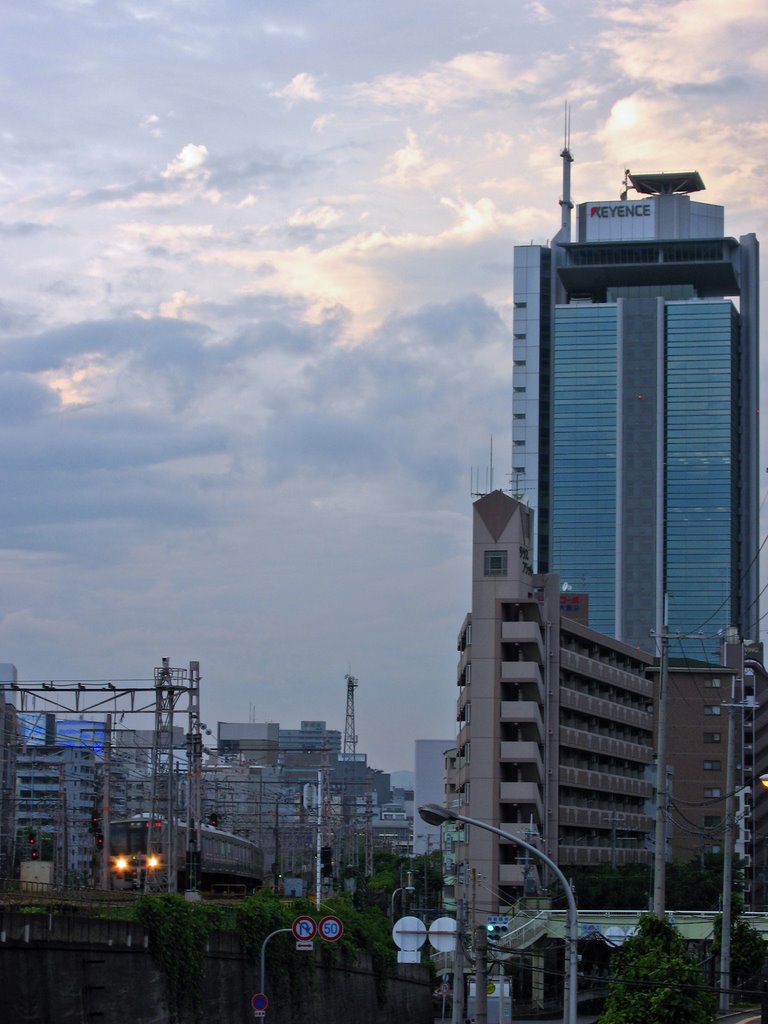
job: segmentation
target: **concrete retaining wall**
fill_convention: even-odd
[[[0,1020],[5,1024],[173,1024],[165,1003],[163,979],[150,955],[147,933],[139,926],[122,922],[76,917],[0,912]],[[313,953],[296,952],[296,970],[286,977],[275,974],[275,986],[269,980],[269,951],[267,957],[268,1024],[430,1024],[432,1016],[428,970],[419,966],[401,965],[387,982],[383,1004],[377,999],[376,980],[367,955],[361,955],[354,964],[346,964],[316,943]],[[250,999],[259,989],[259,966],[245,962],[236,934],[219,933],[209,943],[204,984],[197,1017],[204,1024],[255,1024]],[[311,958],[311,967],[299,957]]]

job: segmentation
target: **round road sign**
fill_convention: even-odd
[[[299,916],[292,922],[292,931],[294,936],[297,941],[309,941],[313,939],[317,932],[317,924],[311,917],[305,916]]]
[[[254,1010],[259,1011],[265,1011],[268,1006],[268,999],[264,993],[257,993],[252,997],[251,1004]]]
[[[343,925],[340,919],[334,916],[325,916],[319,923],[318,928],[319,936],[327,941],[333,942],[340,939],[343,933]]]

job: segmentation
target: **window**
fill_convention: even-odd
[[[721,771],[721,760],[705,760],[703,764],[703,769],[706,771]]]
[[[704,705],[704,714],[710,716],[719,716],[721,713],[721,705]]]
[[[704,798],[715,799],[721,797],[721,789],[717,787],[704,788]]]
[[[704,680],[704,688],[712,688],[719,689],[721,684],[720,678],[708,678]]]
[[[705,743],[721,743],[721,733],[717,732],[705,732],[703,738]]]
[[[487,577],[499,577],[507,575],[507,551],[485,551],[484,556],[484,575]]]
[[[721,816],[715,815],[705,815],[703,818],[703,826],[706,828],[716,828],[721,824],[722,820]]]

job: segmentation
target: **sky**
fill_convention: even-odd
[[[20,680],[150,678],[165,656],[174,667],[201,662],[203,718],[215,721],[276,721],[288,729],[315,718],[344,730],[347,672],[355,674],[357,748],[382,770],[412,769],[415,738],[452,738],[455,730],[456,635],[470,601],[471,478],[486,481],[493,437],[494,483],[504,487],[510,469],[512,256],[514,244],[545,243],[558,229],[564,103],[570,102],[574,201],[618,198],[624,171],[699,170],[707,186],[704,201],[726,205],[726,234],[768,234],[763,168],[768,167],[768,9],[763,0],[652,0],[632,5],[583,0],[366,2],[359,0],[40,0],[2,7],[0,86],[0,445],[4,498],[0,507],[0,661],[16,663]]]

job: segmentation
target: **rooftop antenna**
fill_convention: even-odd
[[[491,434],[490,439],[490,447],[489,480],[489,493],[493,491],[493,437]]]
[[[630,179],[631,171],[627,167],[624,171],[624,176],[622,184],[622,191],[620,195],[620,200],[626,201],[628,197],[628,192],[630,188],[634,188],[634,186],[630,184]]]
[[[565,100],[564,111],[564,144],[560,155],[563,161],[563,176],[562,197],[560,201],[561,211],[561,239],[566,242],[570,241],[571,219],[571,211],[574,205],[571,198],[571,170],[570,166],[573,161],[570,149],[571,131],[571,109],[569,103]]]

